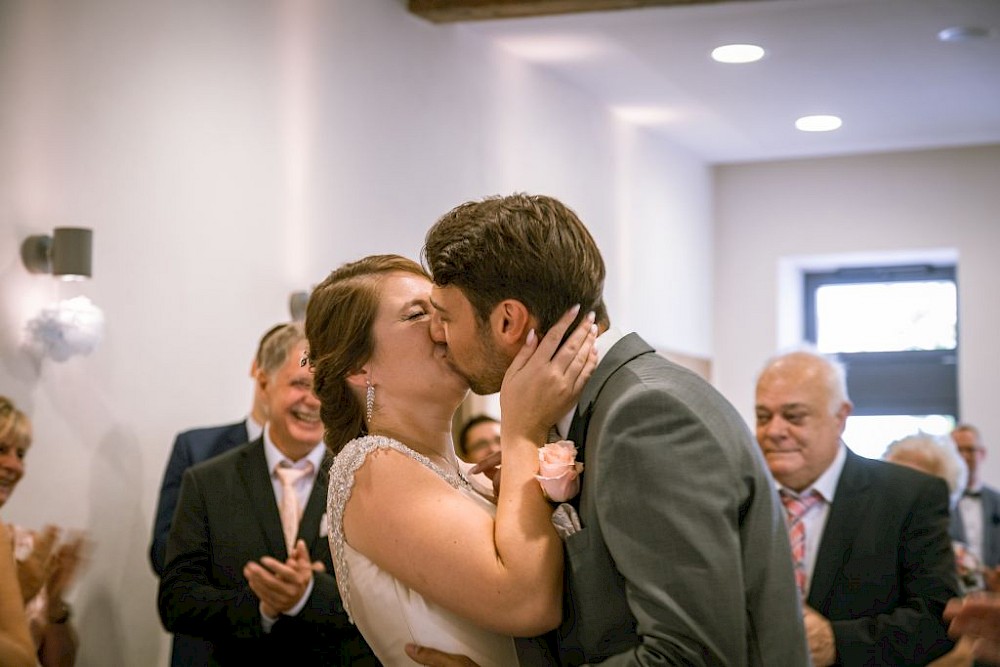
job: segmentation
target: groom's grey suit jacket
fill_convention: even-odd
[[[699,376],[663,358],[634,333],[618,341],[604,357],[583,392],[568,435],[580,448],[585,465],[581,495],[576,499],[583,529],[567,539],[564,621],[557,635],[562,664],[663,664],[792,667],[810,664],[782,509],[765,462],[746,425],[733,406]]]

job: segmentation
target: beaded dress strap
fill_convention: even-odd
[[[343,517],[345,507],[353,489],[355,474],[364,463],[369,454],[377,449],[392,449],[413,459],[431,470],[454,488],[474,489],[468,480],[459,473],[446,471],[424,455],[411,449],[395,439],[379,435],[368,435],[350,441],[335,458],[329,470],[328,508],[329,539],[336,575],[336,579],[344,609],[353,624],[349,604],[350,589],[348,567],[344,550]]]

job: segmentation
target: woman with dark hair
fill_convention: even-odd
[[[559,345],[577,312],[571,309],[540,341],[532,334],[508,371],[501,391],[503,472],[496,506],[472,488],[450,442],[452,417],[469,388],[448,361],[447,348],[431,339],[431,280],[417,263],[396,255],[378,255],[350,263],[333,272],[310,296],[306,318],[309,353],[328,446],[337,455],[330,473],[329,516],[333,560],[344,606],[378,657],[386,665],[412,664],[405,651],[410,643],[429,645],[468,656],[481,665],[517,665],[513,636],[534,636],[556,627],[561,619],[562,545],[551,523],[552,509],[535,480],[539,464],[538,447],[544,443],[549,427],[572,407],[596,363],[594,318],[589,317]]]

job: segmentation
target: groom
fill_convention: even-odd
[[[658,355],[638,336],[612,329],[602,298],[605,267],[594,240],[573,211],[551,197],[518,194],[463,204],[443,216],[427,233],[423,256],[435,283],[431,299],[437,310],[431,336],[448,346],[449,360],[479,395],[498,392],[506,369],[532,328],[541,336],[573,304],[597,314],[599,364],[575,408],[556,427],[563,437],[575,442],[585,463],[581,494],[574,500],[583,528],[567,538],[563,622],[552,638],[562,665],[577,665],[612,660],[617,664],[758,665],[806,666],[809,660],[782,509],[758,448],[737,411],[703,379]],[[451,656],[421,648],[416,656],[427,664],[450,664]]]

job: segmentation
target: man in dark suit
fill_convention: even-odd
[[[432,337],[447,346],[449,360],[478,394],[497,392],[507,368],[532,329],[540,336],[571,306],[582,303],[580,318],[593,309],[599,329],[596,345],[601,361],[584,389],[578,406],[556,425],[560,434],[574,441],[585,464],[581,495],[574,501],[581,529],[566,539],[564,623],[548,643],[562,663],[669,664],[797,667],[808,663],[800,603],[795,590],[782,511],[770,477],[748,429],[733,407],[700,377],[664,359],[636,335],[612,330],[603,302],[604,263],[593,239],[573,211],[550,197],[517,195],[464,204],[442,217],[427,234],[424,254],[435,283],[431,298],[436,309]],[[448,658],[427,650],[416,654],[421,660]]]
[[[959,594],[954,559],[948,531],[948,490],[943,480],[898,465],[862,458],[849,451],[841,439],[852,405],[847,396],[844,372],[842,366],[814,352],[799,351],[772,358],[759,376],[756,391],[757,439],[789,510],[793,557],[806,595],[805,622],[814,665],[924,665],[952,648],[941,615],[949,599]]]
[[[952,437],[968,469],[968,478],[965,491],[956,510],[952,515],[951,534],[954,539],[964,542],[986,567],[995,570],[990,578],[993,583],[1000,579],[997,569],[1000,564],[1000,492],[984,484],[981,475],[982,462],[986,455],[986,448],[982,443],[978,429],[970,424],[959,424],[952,432]]]
[[[202,637],[212,643],[209,665],[284,664],[324,666],[377,664],[360,635],[347,618],[339,599],[325,531],[326,467],[318,402],[312,392],[312,374],[298,363],[306,351],[302,325],[295,323],[283,326],[264,345],[257,380],[267,405],[268,421],[262,437],[186,471],[167,547],[165,568],[159,588],[159,612],[167,630]],[[288,471],[299,477],[287,487],[280,482]],[[305,510],[285,512],[287,503]]]
[[[254,396],[250,413],[246,419],[232,424],[188,430],[177,435],[170,455],[161,486],[154,523],[149,555],[152,566],[157,576],[162,576],[164,570],[166,546],[184,472],[197,463],[207,460],[245,443],[260,437],[266,417],[263,396],[255,380],[263,347],[266,340],[284,325],[280,324],[268,330],[260,340],[250,370],[250,377],[254,379]],[[203,667],[208,664],[210,645],[203,640],[177,633],[172,642],[171,667]]]

